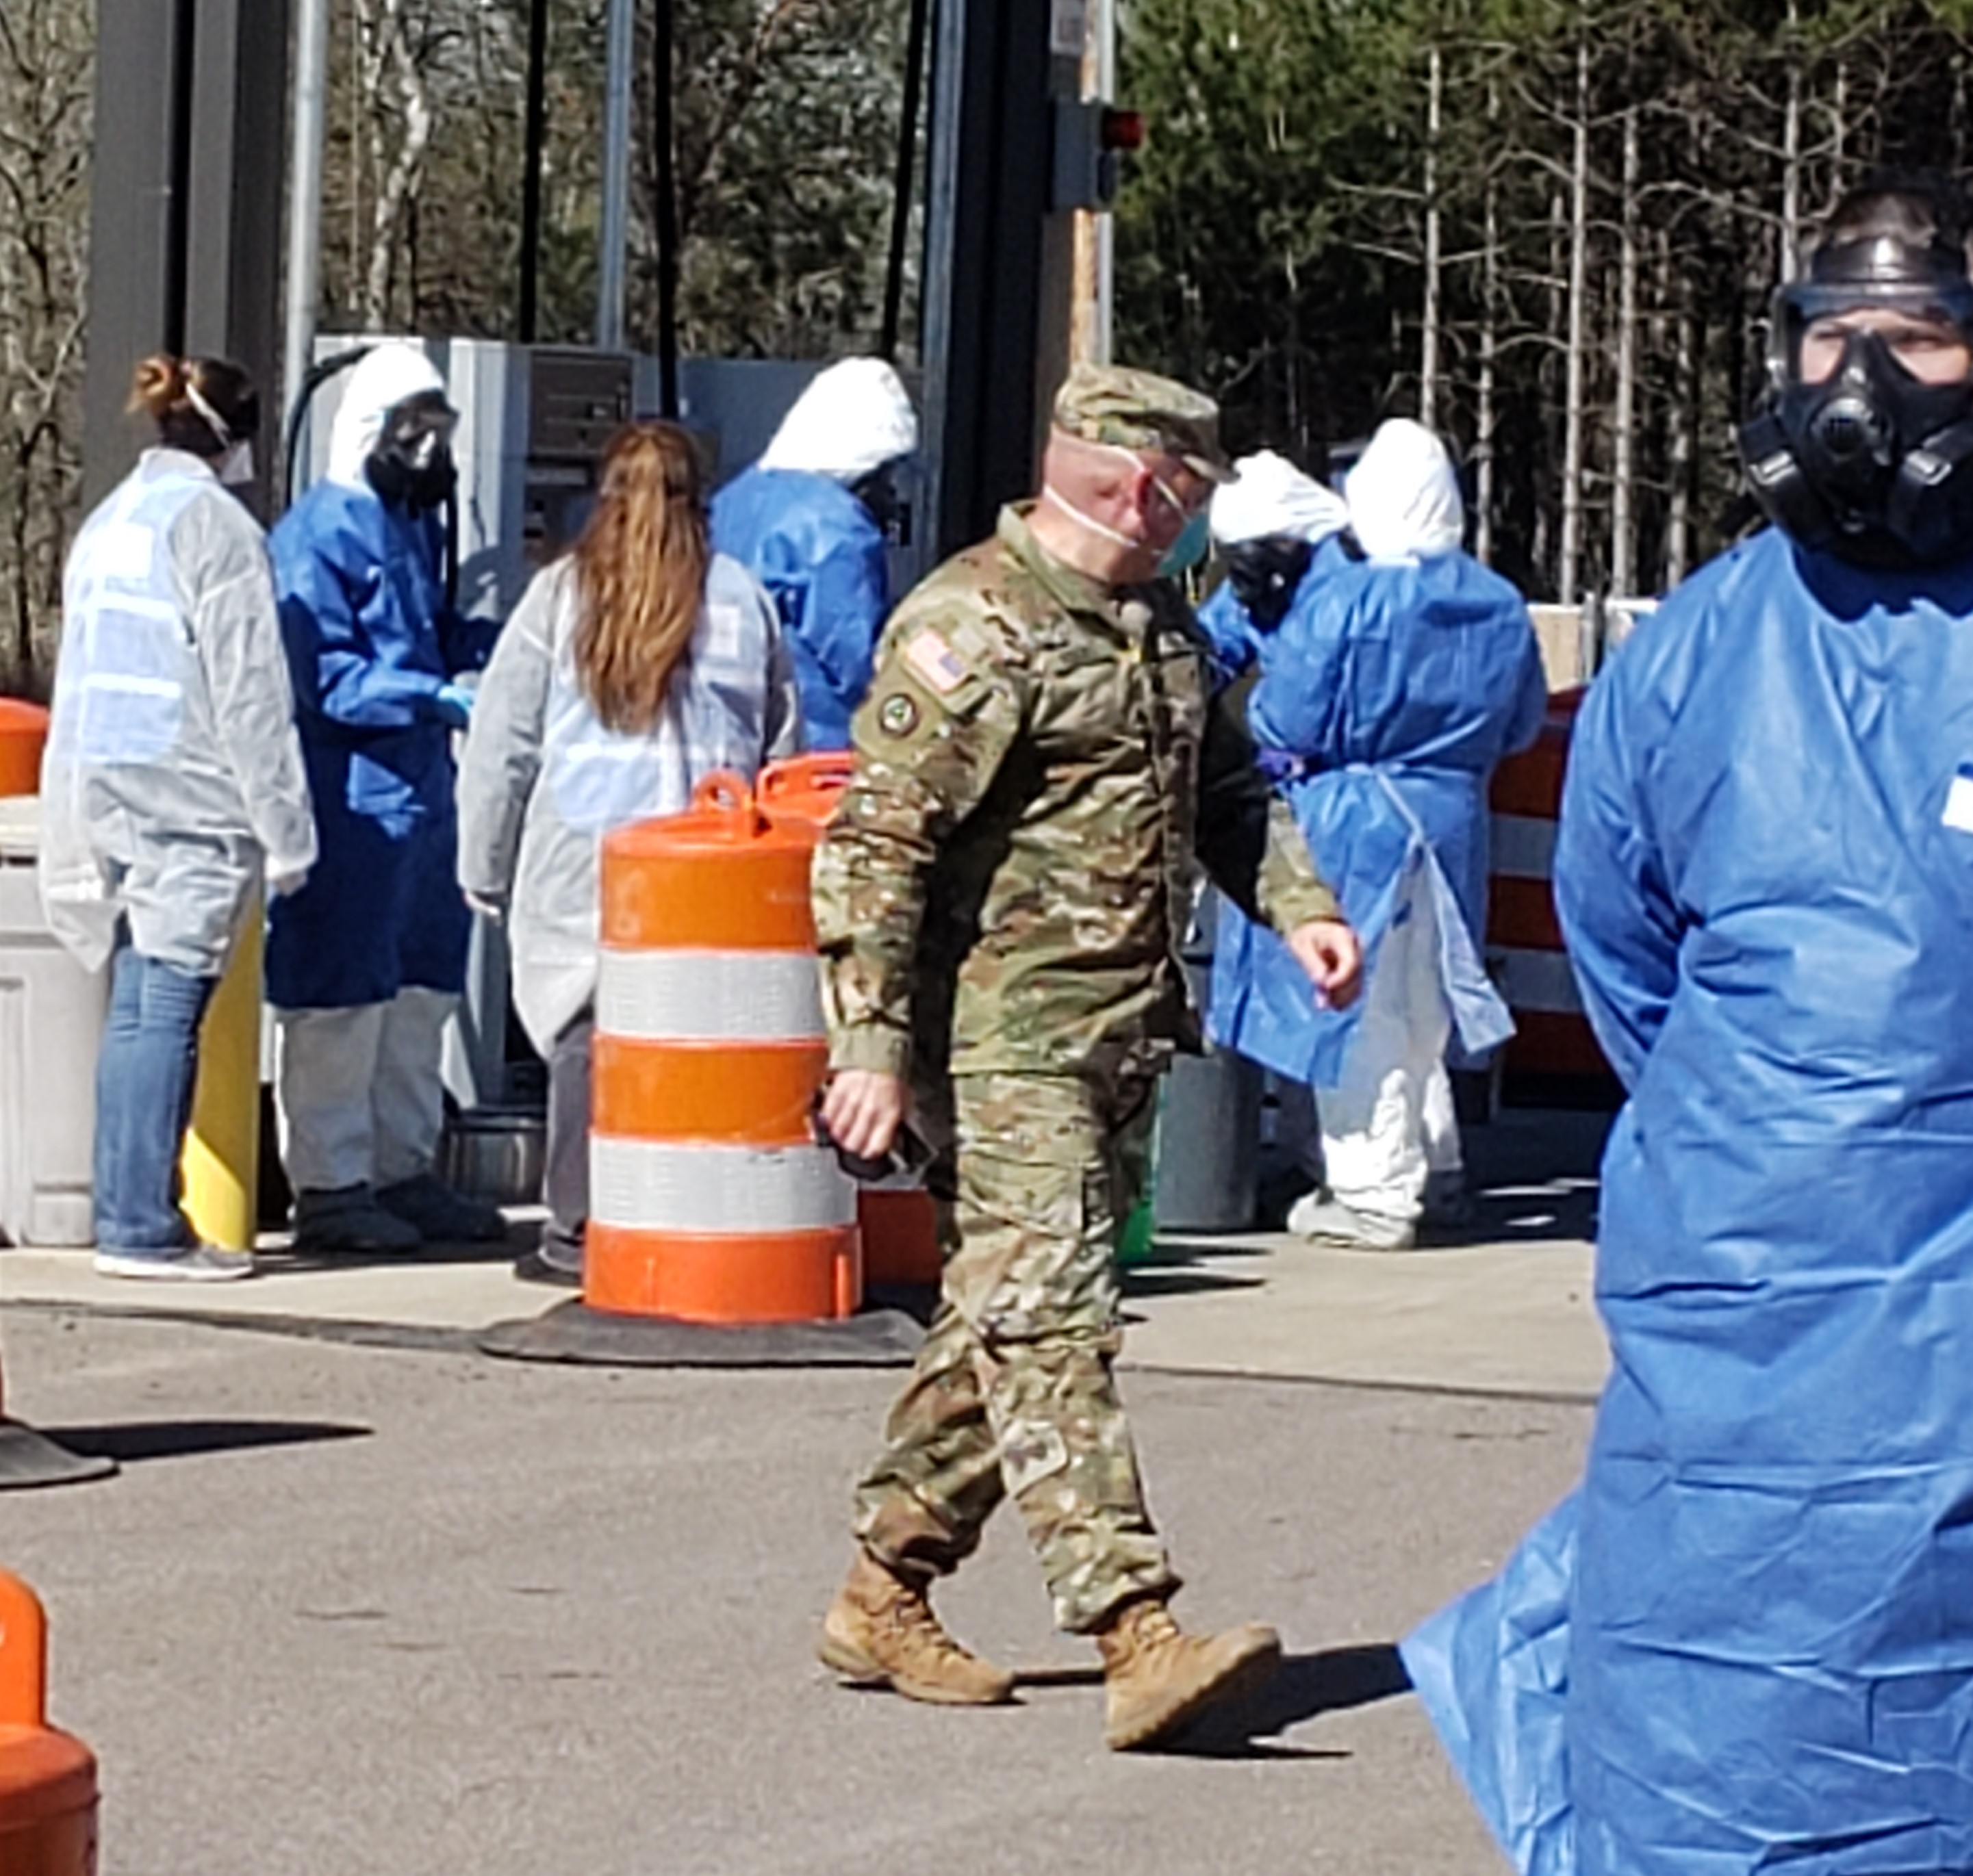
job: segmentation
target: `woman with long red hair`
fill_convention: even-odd
[[[545,1199],[550,1214],[539,1248],[518,1262],[519,1273],[548,1281],[578,1282],[588,1195],[589,1062],[597,972],[598,858],[602,837],[615,826],[684,809],[699,778],[717,769],[752,776],[767,760],[798,750],[802,734],[793,677],[773,606],[751,574],[710,548],[704,485],[692,438],[675,424],[648,421],[627,427],[608,446],[596,509],[574,549],[538,574],[506,627],[480,686],[458,783],[460,885],[480,910],[509,918],[515,1004],[530,1037],[550,1066]]]

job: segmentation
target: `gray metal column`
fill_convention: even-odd
[[[257,456],[264,470],[254,493],[265,498],[276,457],[282,390],[281,241],[290,42],[290,0],[196,0],[191,115],[183,350],[189,353],[233,358],[246,366],[262,394],[263,430]]]
[[[191,54],[195,0],[98,0],[94,150],[91,176],[90,270],[84,400],[84,499],[92,505],[126,472],[142,440],[123,413],[134,363],[145,355],[182,345]]]
[[[329,55],[329,0],[300,0],[296,33],[293,117],[290,129],[287,255],[284,291],[283,365],[279,392],[280,420],[284,427],[311,364],[319,302],[322,203]],[[270,449],[264,453],[270,472],[287,476],[289,465]]]
[[[610,0],[604,142],[598,293],[594,342],[599,350],[621,351],[625,345],[626,279],[633,88],[636,0]]]
[[[1038,445],[1049,397],[1067,364],[1073,228],[1069,214],[1052,211],[1054,98],[1076,94],[1079,61],[1052,53],[1055,8],[1049,0],[939,0],[936,25],[922,339],[928,466],[927,509],[935,556],[943,556],[990,532],[1000,503],[1033,490]]]
[[[159,349],[235,356],[255,375],[271,420],[278,394],[280,240],[290,0],[98,0],[97,129],[92,180],[88,357],[85,386],[85,495],[93,502],[123,475],[145,439],[123,411],[136,361]]]

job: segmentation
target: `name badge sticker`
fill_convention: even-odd
[[[1963,764],[1958,769],[1949,789],[1941,819],[1942,825],[1963,832],[1973,833],[1973,764]]]

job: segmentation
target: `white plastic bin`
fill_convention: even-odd
[[[34,874],[39,805],[33,797],[0,798],[0,1244],[56,1247],[87,1245],[93,1241],[91,1170],[96,1061],[107,1005],[108,976],[83,970],[49,932],[43,917]]]

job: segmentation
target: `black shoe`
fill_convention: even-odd
[[[512,1266],[514,1276],[521,1280],[561,1287],[580,1289],[584,1280],[580,1269],[571,1268],[552,1260],[538,1246],[517,1257]]]

